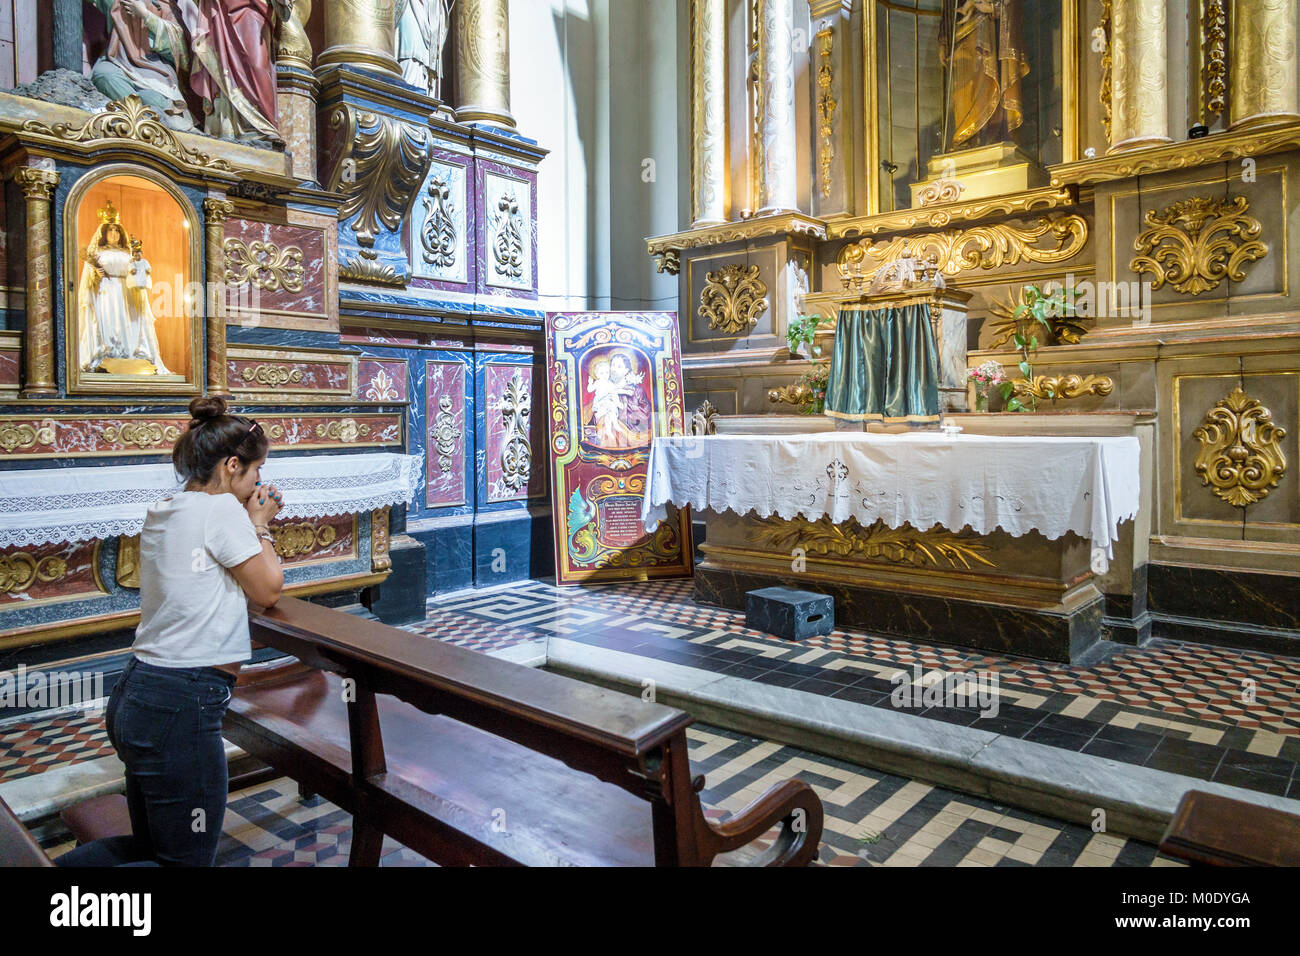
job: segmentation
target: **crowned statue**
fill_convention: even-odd
[[[105,371],[130,374],[171,374],[162,361],[155,328],[155,318],[149,302],[149,292],[152,287],[149,262],[143,258],[140,242],[129,237],[119,221],[119,212],[109,201],[98,213],[99,224],[86,251],[78,289],[78,361],[82,372]]]

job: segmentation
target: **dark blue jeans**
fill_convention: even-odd
[[[221,835],[228,788],[228,771],[221,732],[236,677],[214,668],[163,668],[132,658],[110,695],[106,713],[107,736],[125,765],[126,793],[134,837],[93,841],[58,858],[61,866],[109,866],[154,861],[165,866],[213,866]]]

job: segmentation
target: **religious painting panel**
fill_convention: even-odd
[[[547,374],[557,583],[570,584],[585,580],[641,579],[690,575],[692,562],[688,513],[670,508],[669,518],[648,534],[639,523],[652,437],[682,434],[684,422],[681,365],[676,313],[547,313]]]
[[[536,254],[536,225],[534,219],[536,204],[534,177],[502,165],[477,160],[481,202],[479,223],[477,230],[481,251],[479,258],[480,277],[478,285],[481,292],[495,292],[508,294],[531,293],[535,290]]]
[[[426,503],[429,508],[457,506],[467,504],[466,424],[468,419],[467,385],[468,373],[466,363],[455,360],[426,360],[425,365],[426,415]]]
[[[473,226],[473,208],[469,192],[468,157],[435,149],[429,172],[416,197],[410,221],[409,245],[411,260],[411,272],[417,286],[467,291],[473,280],[469,258],[469,233]]]
[[[546,470],[541,463],[544,444],[544,398],[534,387],[541,379],[529,355],[526,362],[507,360],[504,354],[482,360],[482,382],[483,396],[480,404],[484,436],[483,485],[484,503],[491,504],[544,497],[546,493]]]
[[[333,251],[336,241],[336,223],[332,219],[295,210],[274,210],[264,207],[256,207],[226,221],[224,242],[227,321],[232,324],[329,332],[337,331],[337,262]]]
[[[86,175],[72,188],[64,207],[64,314],[68,391],[72,393],[155,393],[192,394],[202,386],[204,292],[198,216],[189,200],[170,182],[146,169],[118,164]]]

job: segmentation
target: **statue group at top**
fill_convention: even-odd
[[[87,49],[98,52],[90,79],[111,100],[124,100],[133,93],[157,112],[170,127],[185,131],[197,129],[228,140],[282,143],[277,124],[275,56],[299,60],[310,69],[311,52],[303,25],[310,12],[310,0],[85,0],[102,14],[103,23],[86,18]],[[443,68],[442,59],[453,0],[396,0],[397,25],[396,48],[404,79],[422,92],[438,97]]]

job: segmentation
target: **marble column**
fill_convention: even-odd
[[[225,254],[225,223],[234,211],[234,204],[223,198],[208,198],[203,201],[205,217],[205,236],[207,300],[206,320],[207,394],[230,397],[227,380]]]
[[[692,227],[697,228],[727,222],[727,149],[726,0],[692,0],[691,40],[692,112]]]
[[[51,202],[54,189],[60,178],[58,172],[32,167],[19,167],[13,174],[14,181],[22,188],[26,201],[26,328],[24,340],[25,366],[24,397],[41,397],[58,395],[55,382],[54,319],[51,280]]]
[[[1112,121],[1110,153],[1169,143],[1166,84],[1167,60],[1167,29],[1165,0],[1114,0],[1112,16],[1112,70],[1111,83]]]
[[[513,128],[516,123],[510,111],[510,91],[508,0],[459,0],[453,10],[456,58],[455,68],[457,103],[455,111],[460,122],[487,124]]]
[[[1235,129],[1300,121],[1300,95],[1297,88],[1297,0],[1253,0],[1250,4],[1236,3],[1230,15],[1229,88],[1230,129]]]
[[[395,57],[396,29],[395,0],[325,0],[324,48],[315,59],[318,70],[331,65],[351,65],[400,76],[400,70]]]
[[[797,211],[797,179],[794,47],[794,0],[758,0],[758,82],[760,103],[758,119],[756,215],[770,215]]]

